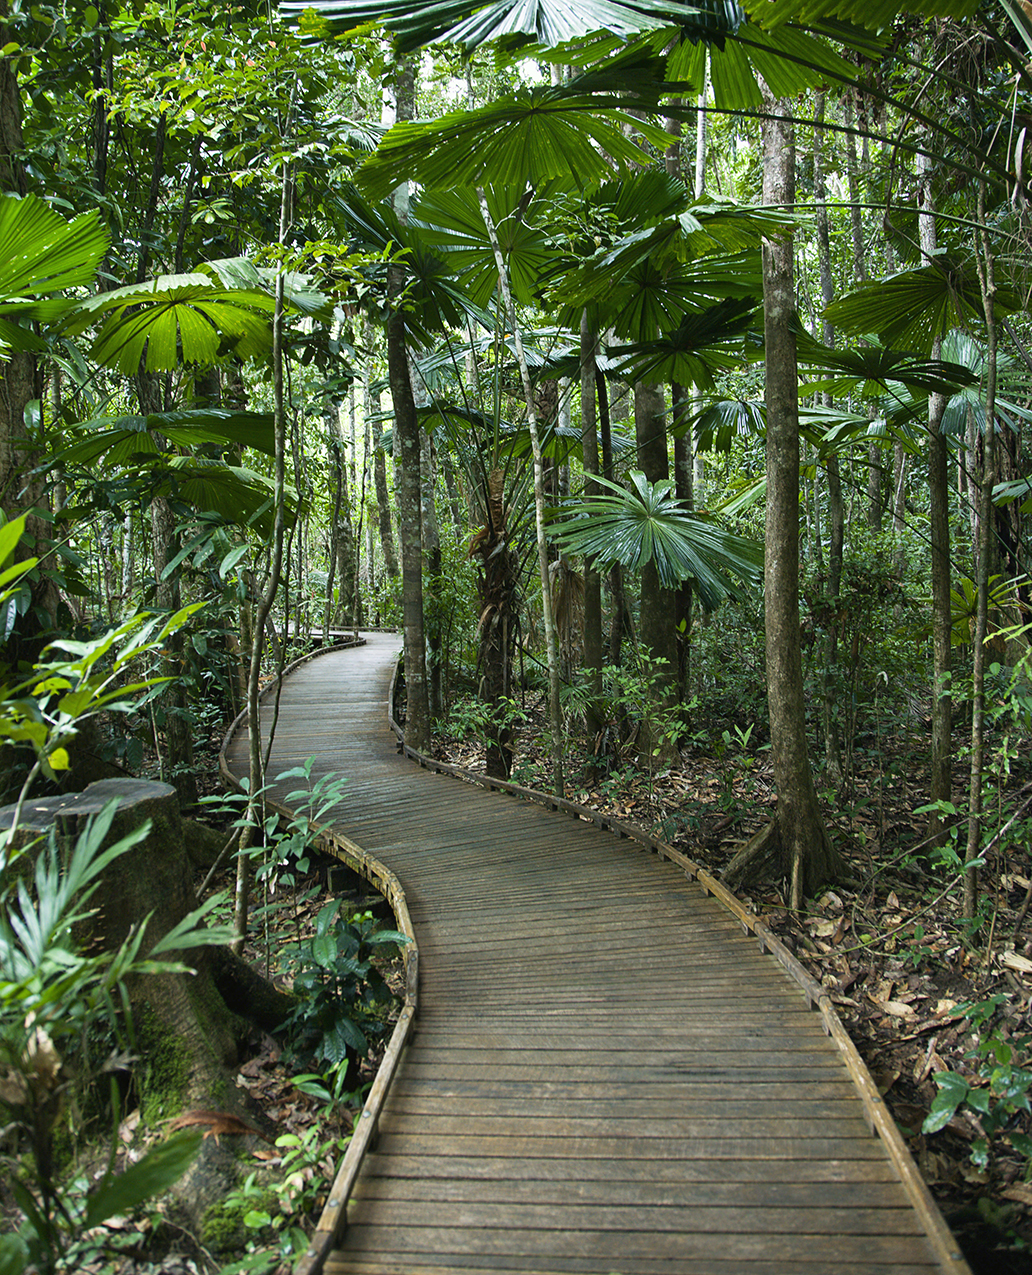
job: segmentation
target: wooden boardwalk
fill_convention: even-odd
[[[329,1275],[495,1275],[499,1272],[598,1275],[816,1275],[968,1269],[936,1213],[915,1200],[871,1126],[839,1049],[797,985],[721,905],[677,867],[591,824],[420,768],[400,755],[386,720],[386,699],[398,637],[372,634],[363,648],[321,655],[293,671],[284,682],[270,775],[316,756],[315,774],[336,770],[349,779],[333,825],[398,874],[419,943],[419,1012],[379,1122],[379,1144],[365,1159],[347,1209],[347,1230],[324,1264]],[[226,746],[227,765],[246,774],[246,736],[234,735]]]

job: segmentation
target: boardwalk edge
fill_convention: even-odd
[[[387,1048],[334,1179],[311,1241],[295,1268],[294,1275],[318,1275],[347,1224],[347,1204],[366,1153],[375,1145],[381,1112],[418,1012],[419,953],[416,937],[403,888],[394,873],[362,847],[325,823],[311,824],[315,845],[361,875],[384,897],[392,908],[398,928],[409,940],[402,952],[406,981],[404,1001]],[[236,732],[247,727],[247,710],[237,716],[225,735],[219,757],[219,770],[223,783],[239,792],[243,786],[227,765],[226,752]],[[261,693],[261,700],[274,693],[283,677],[315,657],[362,644],[361,640],[311,652],[287,666],[279,678]],[[295,812],[284,804],[267,797],[264,805],[289,820]]]
[[[424,768],[542,805],[594,824],[633,841],[681,868],[740,922],[744,930],[755,934],[762,953],[772,956],[801,988],[810,1008],[820,1012],[825,1032],[835,1042],[862,1102],[872,1131],[882,1141],[891,1163],[922,1226],[941,1269],[954,1275],[973,1275],[957,1241],[947,1225],[867,1067],[843,1025],[825,988],[818,983],[779,939],[729,889],[693,860],[661,839],[614,818],[537,790],[477,773],[424,755],[404,743],[404,730],[394,716],[395,693],[400,671],[400,663],[392,679],[388,708],[390,726],[398,738],[404,755]]]

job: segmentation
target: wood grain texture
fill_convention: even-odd
[[[431,1275],[533,1272],[537,1275],[698,1275],[966,1271],[964,1260],[932,1242],[861,1102],[840,1048],[797,985],[734,916],[678,867],[587,819],[562,814],[416,766],[400,754],[386,721],[386,696],[398,638],[371,634],[365,647],[313,658],[290,674],[283,686],[270,775],[315,756],[314,775],[336,770],[348,781],[329,823],[391,869],[401,882],[419,942],[420,1008],[379,1121],[379,1141],[364,1162],[347,1209],[348,1231],[324,1267],[332,1275]],[[243,773],[247,739],[235,735],[226,746],[227,767]]]

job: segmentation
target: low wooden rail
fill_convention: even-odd
[[[394,913],[396,928],[409,939],[402,952],[405,971],[405,995],[392,1035],[354,1129],[308,1248],[296,1267],[295,1275],[319,1275],[328,1254],[346,1226],[346,1208],[365,1155],[377,1138],[380,1114],[406,1044],[412,1030],[418,1006],[419,949],[405,894],[397,877],[387,867],[336,828],[326,824],[312,822],[313,844],[321,851],[331,855],[369,883],[386,900]],[[246,729],[249,713],[245,710],[235,719],[226,734],[219,756],[220,776],[227,786],[241,793],[243,786],[227,762],[227,750],[233,738]],[[365,640],[340,642],[336,647],[312,652],[291,663],[283,672],[284,678],[316,656],[359,645]],[[297,812],[266,793],[262,805],[289,821]],[[277,693],[276,683],[264,689],[259,699],[263,702]]]
[[[407,747],[392,713],[389,720],[400,741],[399,750],[426,771],[436,772],[473,787],[492,790],[603,829],[671,864],[727,910],[745,934],[755,938],[760,952],[770,955],[800,989],[808,1005],[819,1013],[824,1032],[834,1042],[858,1095],[870,1129],[878,1136],[927,1241],[931,1264],[920,1268],[962,1273],[969,1269],[919,1173],[865,1066],[841,1024],[826,991],[804,969],[789,950],[716,879],[682,853],[661,840],[619,821],[534,790],[473,774],[426,757]],[[409,992],[401,1020],[337,1178],[314,1241],[298,1272],[313,1275],[322,1269],[373,1273],[402,1271],[410,1275],[425,1268],[412,1260],[412,1264],[380,1266],[345,1260],[342,1252],[329,1256],[347,1221],[346,1207],[383,1112],[391,1083],[398,1071],[405,1042],[410,1039],[417,1006],[419,956],[414,940],[409,949]],[[404,892],[397,878],[378,860],[335,827],[320,828],[323,847],[359,871],[385,894],[395,911],[400,929],[415,936]],[[485,1259],[484,1269],[595,1271],[582,1265],[520,1264],[502,1267]],[[872,1250],[871,1264],[847,1268],[877,1271],[896,1268]],[[305,756],[302,730],[292,743],[287,766]],[[229,734],[223,751],[225,776],[232,783],[232,769],[225,759],[233,733]],[[709,1271],[712,1266],[689,1264],[668,1269]],[[463,1271],[480,1271],[466,1258],[461,1264]],[[436,1263],[433,1271],[453,1270],[451,1265]],[[794,1269],[782,1261],[774,1264],[781,1271]],[[647,1262],[632,1269],[652,1269]],[[456,787],[457,801],[462,802],[461,789]],[[819,1256],[813,1270],[822,1271]],[[919,1269],[901,1263],[899,1269]]]
[[[800,987],[810,1007],[820,1011],[825,1033],[836,1042],[865,1110],[871,1130],[882,1140],[910,1201],[921,1220],[943,1269],[962,1272],[970,1269],[917,1166],[868,1069],[844,1027],[827,992],[765,924],[716,878],[676,848],[644,831],[618,819],[554,795],[469,771],[424,755],[404,743],[404,733],[394,714],[396,676],[391,682],[390,723],[406,756],[422,767],[525,800],[603,828],[617,836],[639,843],[644,849],[680,867],[738,920],[744,932],[755,935],[761,952],[770,954]]]

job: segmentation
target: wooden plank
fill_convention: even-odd
[[[744,1209],[813,1209],[815,1199],[819,1199],[822,1217],[816,1219],[838,1234],[843,1219],[837,1215],[839,1210],[878,1209],[901,1212],[915,1222],[909,1209],[901,1206],[898,1189],[893,1181],[800,1183],[796,1182],[709,1182],[687,1183],[680,1179],[665,1183],[651,1180],[629,1179],[621,1185],[610,1180],[548,1179],[469,1178],[465,1176],[425,1179],[421,1175],[399,1176],[392,1168],[389,1174],[368,1171],[356,1187],[355,1197],[405,1201],[416,1199],[428,1202],[491,1202],[504,1206],[547,1201],[553,1205],[582,1204],[608,1206],[615,1200],[632,1200],[639,1206],[671,1208],[698,1207]],[[773,1219],[771,1229],[780,1230],[780,1219]]]
[[[826,1134],[814,1139],[760,1138],[746,1131],[739,1135],[683,1138],[624,1138],[613,1136],[580,1137],[565,1143],[554,1137],[535,1138],[521,1137],[518,1132],[500,1132],[492,1136],[452,1134],[445,1143],[431,1130],[382,1130],[378,1147],[384,1154],[460,1156],[486,1156],[591,1159],[613,1161],[641,1159],[681,1161],[698,1158],[743,1162],[757,1160],[781,1162],[792,1159],[884,1159],[884,1152],[871,1136],[842,1137]]]
[[[376,1150],[368,1150],[351,1191],[346,1248],[325,1260],[333,1275],[484,1275],[489,1270],[561,1275],[767,1275],[966,1270],[945,1249],[933,1217],[899,1185],[899,1164],[869,1132],[880,1116],[857,1102],[833,1023],[805,1007],[827,999],[794,958],[698,866],[658,843],[640,844],[598,827],[599,819],[553,814],[548,806],[441,775],[404,759],[379,719],[387,699],[385,673],[395,640],[376,636],[362,649],[312,660],[293,671],[282,696],[271,773],[315,755],[315,775],[335,769],[349,778],[333,816],[344,834],[340,845],[387,861],[405,893],[419,941],[420,1013],[384,1101]],[[339,1222],[343,1204],[335,1187],[331,1213]]]
[[[448,1254],[467,1252],[476,1257],[511,1255],[549,1259],[559,1256],[588,1258],[597,1262],[596,1271],[612,1271],[617,1262],[627,1271],[629,1262],[662,1258],[677,1264],[670,1270],[685,1270],[695,1259],[737,1260],[740,1269],[757,1260],[780,1260],[794,1270],[801,1250],[809,1249],[823,1256],[825,1275],[838,1270],[840,1260],[891,1266],[895,1263],[925,1264],[926,1271],[932,1269],[923,1237],[888,1235],[839,1236],[833,1247],[820,1231],[785,1234],[751,1234],[736,1230],[708,1233],[692,1231],[676,1233],[643,1231],[607,1232],[601,1237],[589,1232],[555,1229],[543,1231],[521,1229],[504,1224],[473,1228],[468,1236],[431,1225],[407,1228],[351,1222],[347,1238],[349,1250],[374,1254],[383,1251],[418,1255],[436,1251]],[[475,1250],[464,1249],[467,1243],[475,1243]]]
[[[528,1203],[433,1199],[363,1191],[349,1209],[349,1228],[402,1216],[406,1226],[426,1232],[449,1229],[482,1231],[488,1229],[551,1233],[559,1230],[589,1233],[595,1236],[626,1235],[642,1232],[655,1239],[670,1234],[698,1238],[715,1234],[723,1237],[786,1236],[859,1237],[920,1236],[916,1215],[897,1197],[897,1207],[854,1207],[829,1211],[819,1207],[816,1192],[801,1206],[708,1206],[696,1201],[655,1205],[638,1200],[633,1205],[564,1201],[560,1217],[555,1201]]]
[[[424,1255],[419,1258],[378,1255],[371,1261],[338,1253],[329,1260],[325,1268],[328,1275],[499,1275],[504,1272],[538,1275],[598,1275],[606,1268],[594,1260],[564,1259],[549,1255],[545,1266],[539,1258],[522,1258],[518,1255],[498,1255],[489,1266],[482,1266],[476,1255]],[[875,1264],[865,1257],[855,1261],[837,1261],[834,1275],[877,1275],[881,1272],[893,1275],[928,1275],[929,1266],[892,1262]],[[719,1257],[708,1259],[694,1258],[691,1263],[691,1275],[741,1275],[742,1268],[737,1259],[723,1260]],[[815,1252],[810,1259],[803,1257],[792,1262],[792,1275],[829,1275],[825,1256]],[[668,1260],[639,1259],[634,1265],[634,1275],[679,1275]],[[751,1261],[748,1267],[749,1275],[786,1275],[787,1269],[783,1262],[760,1260]]]
[[[898,1189],[898,1177],[884,1156],[859,1161],[831,1156],[812,1159],[788,1158],[773,1166],[766,1160],[676,1159],[638,1160],[630,1158],[607,1160],[578,1157],[571,1148],[562,1156],[500,1154],[493,1157],[427,1154],[421,1155],[406,1151],[386,1153],[382,1147],[367,1157],[362,1182],[379,1177],[409,1178],[432,1184],[440,1178],[469,1181],[490,1180],[518,1187],[523,1181],[597,1183],[616,1187],[626,1183],[649,1184],[673,1183],[686,1191],[699,1183],[719,1183],[744,1186],[768,1183],[773,1179],[780,1184],[819,1184],[822,1195],[824,1186],[835,1184],[883,1183]]]

